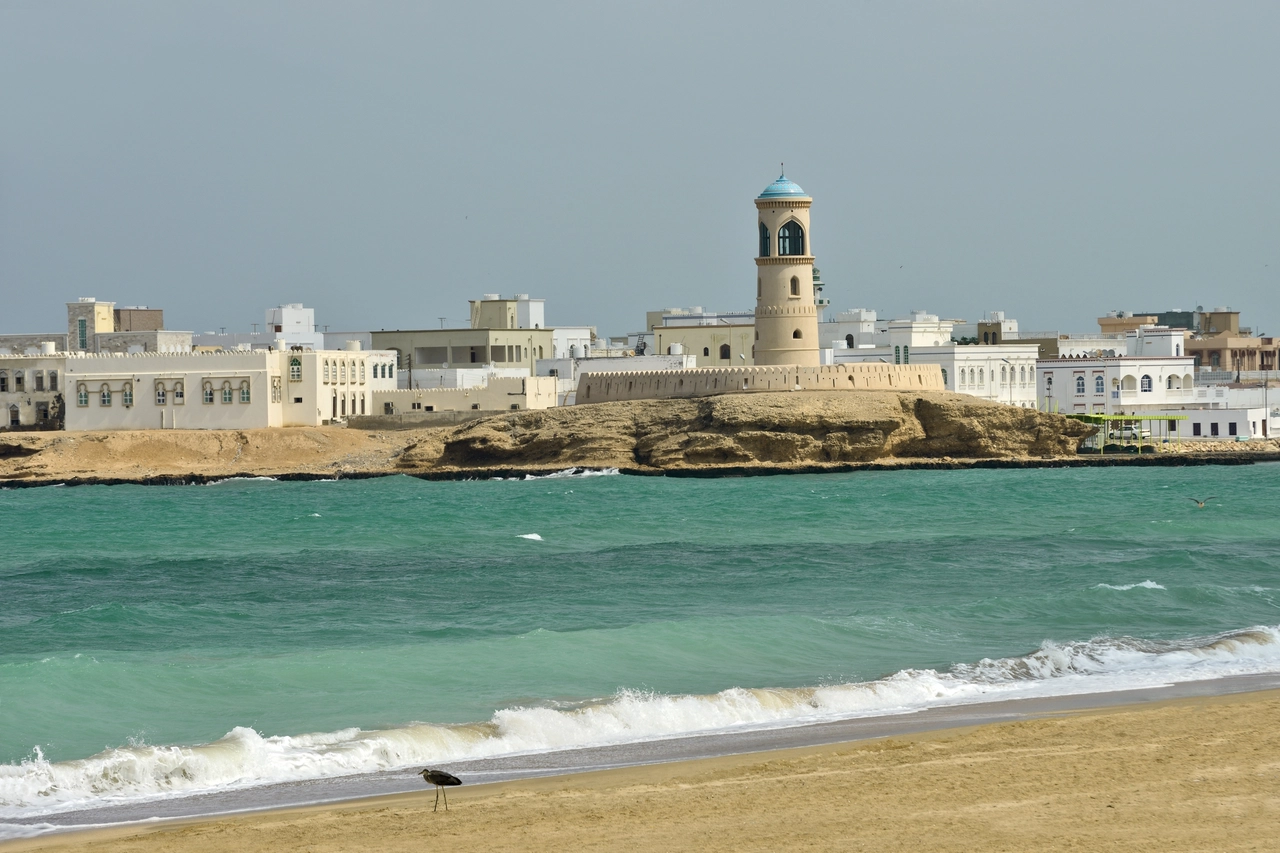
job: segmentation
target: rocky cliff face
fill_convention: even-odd
[[[895,458],[956,459],[1041,458],[1075,455],[1079,443],[1094,428],[1059,416],[1010,407],[945,392],[856,391],[852,392],[791,392],[733,395],[693,399],[610,403],[517,413],[485,419],[431,435],[407,448],[397,463],[401,469],[455,469],[599,467],[662,470],[714,467],[839,465]]]

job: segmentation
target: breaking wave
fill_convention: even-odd
[[[1122,585],[1114,585],[1103,583],[1098,584],[1093,588],[1098,589],[1107,589],[1121,591],[1128,591],[1137,588],[1167,590],[1164,586],[1151,580],[1147,580],[1142,582]]]
[[[915,712],[929,707],[1024,697],[1104,692],[1185,681],[1280,671],[1280,628],[1258,627],[1181,641],[1158,641],[1121,637],[1066,643],[1046,642],[1029,655],[959,664],[946,671],[908,668],[878,680],[800,688],[735,688],[708,695],[668,695],[626,690],[606,698],[570,705],[505,708],[484,722],[455,725],[416,723],[384,730],[349,729],[288,736],[266,736],[250,728],[237,727],[215,742],[193,746],[131,744],[79,760],[48,762],[38,748],[22,763],[0,765],[0,822],[98,806],[295,781],[376,772],[465,759],[633,742],[709,732],[776,727],[828,720]]]

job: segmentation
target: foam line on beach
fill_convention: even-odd
[[[571,706],[505,708],[484,722],[456,725],[420,723],[373,731],[356,728],[286,736],[266,736],[247,727],[237,727],[215,742],[191,746],[133,744],[74,761],[48,762],[37,748],[23,763],[0,765],[0,821],[30,820],[67,811],[274,784],[357,775],[424,765],[706,734],[769,729],[827,721],[918,712],[932,708],[1002,700],[1119,691],[1178,682],[1280,672],[1280,628],[1261,627],[1180,641],[1106,638],[1070,643],[1046,643],[1029,655],[957,665],[946,671],[907,669],[875,681],[796,688],[735,688],[708,695],[663,695],[630,690]]]

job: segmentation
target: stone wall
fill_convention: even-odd
[[[576,400],[578,404],[612,401],[710,396],[718,394],[800,390],[807,391],[889,390],[894,391],[945,391],[941,369],[935,365],[839,364],[816,366],[753,366],[726,368],[704,368],[676,371],[642,371],[601,374],[586,373],[580,378]]]

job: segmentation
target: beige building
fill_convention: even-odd
[[[476,328],[463,329],[375,331],[371,333],[374,349],[395,352],[399,368],[403,370],[476,366],[491,364],[501,367],[520,367],[532,375],[535,359],[553,357],[553,331],[545,329]]]
[[[448,388],[444,387],[389,390],[380,390],[373,395],[373,414],[389,416],[473,411],[488,412],[549,408],[557,404],[557,385],[555,377],[494,377],[482,386]]]
[[[394,356],[390,353],[355,350],[311,351],[277,349],[272,351],[242,351],[211,353],[72,354],[64,357],[65,428],[69,431],[135,429],[239,429],[296,426],[316,426],[371,412],[373,392],[395,389]]]
[[[814,259],[811,243],[809,210],[813,201],[799,186],[782,175],[757,197],[759,252],[756,262],[758,275],[755,320],[755,365],[817,365],[820,360],[813,273]]]
[[[880,363],[860,363],[810,366],[765,366],[697,369],[677,371],[645,371],[583,374],[579,383],[577,398],[579,404],[610,401],[711,396],[730,393],[793,391],[841,391],[862,390],[945,391],[941,368],[936,365],[896,365]]]
[[[714,326],[660,326],[653,329],[655,352],[659,354],[694,355],[698,368],[709,367],[749,366],[755,364],[753,355],[755,332],[755,325],[718,325]]]

